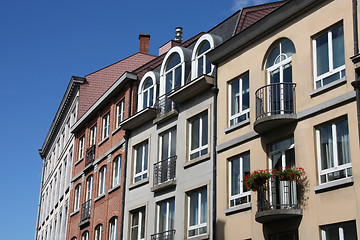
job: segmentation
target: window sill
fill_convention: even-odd
[[[71,213],[70,212],[70,217],[71,217],[77,214],[78,212],[79,214],[79,210],[77,210],[75,211]]]
[[[169,188],[175,186],[176,186],[176,180],[174,179],[172,180],[170,180],[166,182],[158,184],[152,187],[151,186],[151,191],[154,192]]]
[[[314,187],[314,189],[315,193],[320,193],[330,191],[336,189],[353,185],[354,181],[353,177],[350,177],[342,179],[327,183],[322,184]]]
[[[94,202],[96,202],[101,199],[105,197],[105,193],[102,194],[94,199]]]
[[[229,215],[244,211],[251,210],[252,207],[251,202],[250,203],[246,203],[238,206],[232,207],[228,209],[225,209],[224,211],[225,215]]]
[[[84,158],[82,158],[80,159],[74,163],[75,167],[77,165],[82,161],[83,161]]]
[[[98,143],[98,146],[100,146],[109,139],[109,136],[107,136],[107,137],[102,140],[102,141]]]
[[[120,184],[118,184],[116,185],[112,188],[108,190],[108,192],[109,194],[116,190],[117,189],[121,188],[120,187]]]
[[[130,184],[129,186],[129,190],[133,189],[146,184],[149,183],[149,178],[145,178],[147,179],[144,179],[135,183]]]
[[[187,168],[200,163],[209,159],[210,159],[210,153],[207,154],[202,156],[195,159],[186,161],[184,164],[184,168]]]
[[[121,126],[117,127],[113,132],[112,130],[112,135],[113,135],[118,132],[121,128]]]
[[[346,76],[344,77],[326,85],[309,92],[310,97],[312,98],[323,93],[328,91],[341,85],[346,83],[347,81]]]
[[[239,123],[238,123],[235,125],[229,127],[224,130],[225,134],[227,134],[233,131],[243,127],[249,124],[250,124],[250,120],[249,118],[245,120]]]
[[[199,236],[189,237],[185,238],[185,239],[192,240],[203,240],[208,239],[210,238],[209,233],[207,233]]]

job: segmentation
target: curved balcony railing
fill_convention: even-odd
[[[174,236],[176,231],[174,230],[169,230],[164,232],[151,235],[151,240],[172,240],[176,237]]]
[[[175,179],[176,171],[176,161],[177,157],[176,155],[161,161],[154,164],[154,186],[155,186],[168,181],[171,180]]]
[[[296,114],[295,103],[295,91],[296,83],[291,83],[285,82],[283,83],[276,83],[264,86],[260,88],[255,92],[256,100],[256,121],[264,117],[269,116],[284,114]]]

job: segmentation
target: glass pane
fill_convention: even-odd
[[[231,195],[235,195],[240,193],[240,158],[237,158],[231,161]]]
[[[344,49],[344,37],[343,26],[340,26],[332,31],[332,35],[333,53],[333,65],[334,69],[345,64]]]
[[[239,113],[239,100],[240,102],[239,95],[239,80],[238,80],[231,82],[231,91],[232,89],[231,98],[231,115],[233,115],[237,113]]]
[[[267,61],[266,68],[273,66],[275,62],[275,60],[280,54],[280,45],[278,44],[276,44],[271,51],[268,57]]]
[[[140,233],[142,240],[145,236],[145,211],[143,208],[141,211],[141,235]]]
[[[203,41],[203,42],[200,47],[198,53],[198,55],[200,55],[209,49],[210,49],[210,45],[208,41]]]
[[[190,202],[190,213],[189,220],[190,218],[189,226],[197,225],[199,221],[198,210],[198,205],[199,197],[198,192],[194,193],[191,193],[190,196],[189,200]]]
[[[147,77],[149,78],[146,78],[144,85],[144,90],[152,86],[153,84],[152,78],[151,77]]]
[[[282,53],[283,53],[288,57],[292,56],[295,52],[295,48],[292,42],[288,39],[285,39],[281,41],[281,43]]]
[[[210,60],[209,62],[206,56],[205,57],[206,70],[205,73],[208,74],[211,72],[211,65]]]
[[[201,214],[200,223],[206,223],[207,221],[207,192],[206,188],[202,190],[201,191]]]
[[[329,71],[329,62],[328,43],[328,35],[327,33],[317,38],[316,43],[316,52],[317,60],[316,58],[317,64],[317,76],[319,76]]]
[[[339,235],[338,227],[336,226],[330,226],[332,227],[328,227],[326,230],[326,239],[335,240],[340,240]]]
[[[243,156],[243,176],[242,178],[244,181],[245,177],[245,176],[250,175],[250,155],[248,154]],[[249,191],[251,189],[249,189],[244,186],[243,187],[243,192]]]
[[[173,156],[177,155],[176,154],[176,130],[172,130],[171,133],[171,146],[170,153],[170,157]]]
[[[339,79],[340,79],[340,73],[338,72],[335,73],[323,79],[323,85],[326,85]]]
[[[173,88],[172,85],[172,76],[173,72],[168,72],[170,73],[166,74],[166,93],[170,92]]]
[[[154,88],[150,89],[149,100],[149,106],[148,104],[149,107],[153,106],[154,102],[153,104],[154,100],[154,89],[152,89]]]
[[[208,144],[208,115],[206,115],[202,117],[202,146],[204,146]]]
[[[197,76],[202,76],[200,75],[204,74],[203,67],[203,60],[204,56],[202,57],[201,57],[197,60],[198,64],[198,72]]]
[[[248,74],[243,77],[242,78],[242,109],[241,109],[242,111],[248,109],[249,107],[249,76]]]
[[[293,113],[293,108],[294,110],[293,103],[293,86],[290,84],[284,84],[283,87],[283,100],[284,98],[283,106],[284,104],[283,109],[285,112],[286,113]],[[292,64],[290,63],[283,67],[283,82],[290,83],[292,83]]]
[[[338,160],[338,164],[341,165],[343,164],[350,163],[350,153],[349,140],[349,136],[348,125],[347,120],[343,120],[345,121],[337,122],[336,125],[337,140]]]
[[[170,199],[169,206],[169,223],[168,230],[174,229],[174,220],[175,216],[174,218],[175,208],[175,202],[173,198],[171,201]]]
[[[136,173],[138,173],[142,171],[142,164],[143,154],[143,150],[142,146],[140,146],[137,151],[136,162]]]
[[[170,60],[169,60],[167,65],[166,70],[167,71],[179,64],[181,62],[180,57],[178,53],[174,53],[170,58]]]
[[[168,158],[169,156],[169,133],[167,133],[162,136],[162,153],[161,160],[164,160]]]
[[[321,158],[321,169],[324,170],[329,168],[334,167],[333,154],[333,145],[332,130],[332,126],[330,125],[320,129],[320,138]]]
[[[148,144],[146,141],[144,148],[145,148],[144,151],[144,169],[142,170],[147,170],[148,160]]]
[[[344,232],[344,239],[347,240],[357,240],[356,227],[355,223],[353,222],[352,222],[348,224],[344,224],[342,227]]]
[[[175,69],[175,82],[174,89],[176,89],[180,87],[181,85],[182,72],[181,74],[182,67],[179,67]]]
[[[200,119],[197,119],[192,122],[191,130],[191,150],[193,150],[199,147],[200,131]]]
[[[282,156],[281,152],[273,155],[272,156],[272,169],[274,169],[281,170],[282,168]]]
[[[143,98],[143,108],[149,107],[148,106],[148,91],[146,91],[145,93],[144,91]]]
[[[281,110],[280,93],[281,95],[280,89],[280,85],[278,84],[271,86],[270,102],[271,104],[271,109],[272,113],[276,113]],[[280,71],[281,70],[277,69],[270,73],[270,83],[272,84],[279,83],[280,81]]]

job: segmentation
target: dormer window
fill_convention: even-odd
[[[165,85],[165,92],[168,93],[174,89],[179,88],[181,85],[182,73],[181,62],[180,57],[178,53],[174,53],[170,58],[166,67],[165,74],[165,80],[166,78]]]
[[[209,74],[211,71],[211,64],[207,59],[206,54],[209,50],[210,52],[210,43],[207,41],[203,41],[203,43],[201,43],[196,59],[197,69],[197,77],[198,77],[204,74]]]
[[[139,86],[138,105],[138,111],[148,107],[153,107],[155,103],[156,99],[157,83],[157,79],[159,78],[159,74],[155,72],[150,71],[145,74],[142,79]]]

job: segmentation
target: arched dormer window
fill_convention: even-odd
[[[186,68],[186,63],[190,63],[191,54],[191,50],[177,46],[171,49],[166,55],[162,64],[160,74],[160,96],[167,94],[184,85],[186,76],[188,72]]]
[[[204,34],[203,36],[199,38],[196,44],[195,44],[191,59],[192,63],[191,68],[192,66],[192,74],[191,78],[192,80],[204,74],[211,75],[214,67],[208,60],[206,56],[207,53],[214,48],[220,44],[221,44],[222,40],[220,37],[210,34]]]
[[[293,113],[293,91],[294,85],[292,82],[292,55],[296,52],[295,47],[291,40],[284,38],[274,43],[267,56],[265,66],[267,73],[267,83],[270,87],[269,104],[271,114],[280,114]]]
[[[155,103],[157,95],[157,85],[159,77],[159,74],[155,72],[150,71],[145,74],[140,82],[139,88],[138,99],[138,111],[148,107],[152,107]]]

